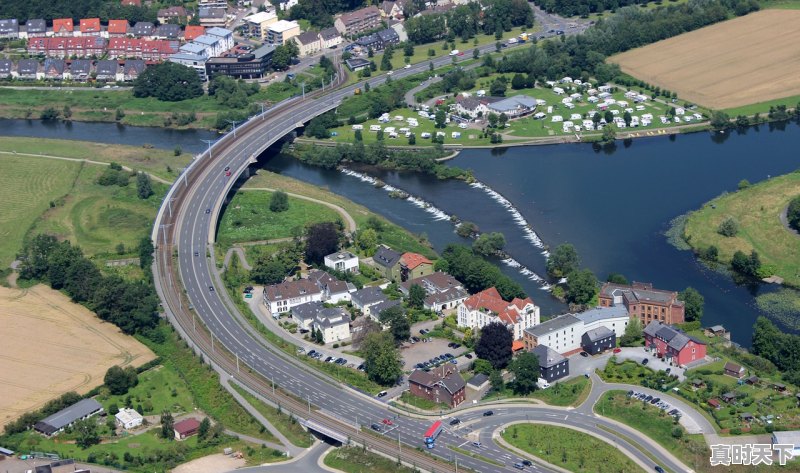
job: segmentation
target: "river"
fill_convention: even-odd
[[[706,133],[641,139],[619,145],[614,152],[597,152],[589,145],[561,145],[463,151],[451,164],[473,170],[477,179],[501,194],[512,203],[546,245],[553,247],[565,241],[575,244],[583,264],[603,279],[611,272],[623,273],[629,280],[652,282],[658,288],[679,290],[692,285],[706,298],[704,325],[723,324],[731,331],[734,341],[749,347],[752,326],[758,314],[753,297],[760,291],[774,291],[774,286],[741,287],[734,284],[729,278],[702,267],[688,251],[680,251],[669,245],[663,234],[672,218],[698,207],[721,192],[734,190],[741,179],[755,182],[800,168],[800,126],[793,124],[778,128],[763,126],[736,133],[714,136]],[[507,208],[484,191],[460,181],[443,181],[421,174],[367,170],[371,175],[422,198],[444,212],[475,223],[484,231],[501,231],[507,238],[507,250],[518,262],[538,274],[544,274],[545,257],[526,235]],[[261,158],[261,167],[322,186],[378,212],[416,234],[424,233],[438,251],[450,242],[470,243],[455,235],[452,223],[419,206],[404,200],[390,198],[386,191],[341,172],[308,166],[281,155]],[[78,139],[137,145],[147,143],[170,150],[177,144],[195,153],[206,145],[199,140],[216,137],[209,132],[120,127],[114,124],[44,124],[40,121],[0,120],[0,135],[31,136]],[[522,284],[546,316],[564,312],[566,308],[542,289],[542,284],[499,261],[500,268]]]

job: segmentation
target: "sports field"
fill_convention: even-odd
[[[704,28],[611,57],[610,61],[619,64],[623,71],[638,79],[678,93],[678,97],[713,109],[726,109],[800,94],[800,55],[797,48],[800,43],[800,10],[764,10]]]
[[[103,322],[85,307],[70,302],[68,297],[43,285],[23,290],[0,287],[0,326],[2,330],[2,342],[0,346],[0,385],[3,393],[0,397],[0,427],[22,413],[39,408],[47,401],[69,391],[84,393],[102,384],[105,371],[113,365],[139,366],[155,358],[151,351],[132,337],[124,335],[114,325]]]

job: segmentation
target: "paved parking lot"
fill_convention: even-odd
[[[464,346],[456,349],[449,348],[447,345],[451,341],[432,337],[428,343],[419,342],[414,344],[404,343],[401,349],[401,354],[405,363],[404,370],[412,370],[415,364],[427,361],[434,357],[446,353],[450,353],[456,357],[468,351]],[[464,364],[465,359],[463,357],[458,360],[459,365]]]
[[[623,348],[620,354],[616,354],[617,358],[624,360],[631,360],[641,364],[642,361],[646,358],[649,360],[647,366],[648,367],[656,371],[670,368],[670,374],[677,375],[679,380],[683,381],[685,378],[684,374],[685,370],[663,360],[658,358],[654,353],[649,353],[642,347],[637,347],[635,348]]]

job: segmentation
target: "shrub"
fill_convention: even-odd
[[[729,216],[719,225],[717,232],[722,235],[726,237],[733,237],[738,233],[739,229],[739,225],[733,217]]]

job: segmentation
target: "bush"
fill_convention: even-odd
[[[736,220],[733,217],[729,216],[719,225],[717,232],[722,235],[726,237],[732,237],[736,235],[739,230],[739,226]]]

